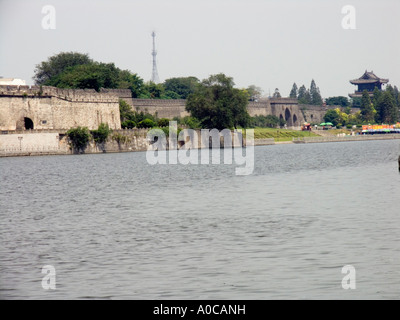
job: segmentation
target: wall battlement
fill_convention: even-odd
[[[120,129],[119,96],[127,96],[127,92],[123,90],[104,90],[97,92],[92,89],[63,89],[46,86],[0,86],[0,130],[52,129],[61,130],[81,126],[96,130],[101,123],[107,123],[111,129]]]
[[[0,89],[0,130],[52,129],[57,130],[69,129],[73,127],[82,126],[92,129],[96,129],[100,123],[106,123],[113,129],[120,129],[119,99],[125,100],[134,110],[146,112],[155,115],[159,118],[185,117],[190,115],[186,110],[186,100],[180,99],[170,99],[166,100],[156,99],[139,99],[133,98],[130,89],[102,89],[98,92],[92,89],[64,89],[47,86],[3,85]],[[261,115],[265,116],[272,115],[285,120],[288,127],[300,127],[305,121],[316,122],[321,120],[327,109],[326,107],[299,105],[297,99],[285,98],[270,98],[248,103],[248,110],[250,116]]]
[[[73,102],[118,102],[119,96],[123,95],[127,96],[124,90],[115,89],[102,90],[98,93],[93,89],[64,89],[48,86],[0,86],[0,96],[25,97],[52,97]]]
[[[180,99],[164,99],[166,100],[158,99],[131,99],[133,109],[140,112],[141,111],[156,115],[160,118],[167,118],[171,119],[175,117],[184,117],[190,115],[185,108],[186,104],[186,100]]]
[[[134,98],[133,101],[135,106],[166,106],[181,105],[185,105],[187,100],[183,99],[142,99]]]
[[[270,98],[267,100],[271,103],[269,104],[292,104],[296,105],[298,104],[298,100],[297,99],[289,98]]]
[[[25,94],[30,95],[36,95],[40,92],[40,88],[41,87],[32,85],[33,86],[23,85],[0,85],[0,96],[4,96],[11,95],[16,96]]]

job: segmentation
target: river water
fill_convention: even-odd
[[[400,177],[397,161],[400,152],[399,141],[381,141],[262,146],[255,148],[255,168],[252,175],[235,176],[236,165],[148,165],[145,152],[91,155],[0,158],[0,298],[5,299],[400,299]],[[56,288],[47,290],[42,287],[42,266],[54,266]],[[341,273],[345,264],[354,267],[350,273]],[[342,280],[356,288],[344,290]]]

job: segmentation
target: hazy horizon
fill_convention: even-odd
[[[282,96],[288,96],[294,81],[298,87],[304,84],[308,89],[313,78],[324,98],[335,96],[346,96],[357,88],[348,81],[360,77],[366,70],[372,71],[379,77],[389,79],[389,84],[400,86],[400,45],[398,39],[400,24],[396,18],[400,10],[400,1],[392,0],[375,1],[369,0],[344,1],[288,0],[230,0],[185,1],[181,0],[163,1],[159,0],[141,1],[98,1],[90,0],[84,1],[0,0],[0,76],[7,78],[20,78],[32,85],[35,65],[62,51],[72,51],[86,53],[94,60],[104,62],[114,62],[117,67],[135,72],[146,81],[150,81],[152,69],[152,30],[156,32],[157,59],[158,73],[161,81],[174,77],[194,76],[200,79],[222,72],[234,78],[237,87],[260,86],[266,96],[278,87]],[[48,30],[42,28],[43,13],[42,8],[46,5],[52,5],[56,11],[56,29]],[[356,29],[344,29],[341,22],[346,15],[341,12],[345,5],[352,5],[356,11]]]

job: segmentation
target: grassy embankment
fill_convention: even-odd
[[[353,132],[358,133],[362,132],[362,129],[360,128],[356,128],[358,129],[336,129],[324,130],[325,135],[326,134],[329,134],[335,136],[339,134],[343,134],[349,135]]]
[[[254,137],[255,139],[259,139],[274,138],[276,142],[283,141],[292,141],[294,137],[295,138],[300,137],[314,137],[319,136],[313,132],[305,131],[291,130],[287,129],[265,128],[255,128],[254,131]]]

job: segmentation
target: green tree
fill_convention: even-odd
[[[90,59],[87,54],[71,52],[66,53],[62,52],[49,58],[48,61],[45,61],[36,66],[34,79],[36,84],[41,85],[55,86],[60,88],[85,89],[94,89],[99,92],[100,88],[123,89],[130,89],[134,98],[138,97],[143,92],[143,81],[138,75],[126,70],[122,70],[118,68],[112,63],[106,63],[96,62]]]
[[[398,88],[396,87],[398,86],[394,86],[393,91],[393,93],[396,105],[400,108],[400,93]]]
[[[316,85],[314,79],[312,79],[311,83],[310,88],[311,104],[316,105],[322,105],[323,103],[321,95],[319,89]]]
[[[343,109],[346,110],[344,112],[348,115],[350,115],[352,110],[350,106],[347,107]]]
[[[269,115],[265,116],[259,115],[257,115],[251,118],[251,126],[254,127],[265,127],[276,128],[279,123],[279,118],[274,115]]]
[[[151,119],[149,120],[155,121],[154,116],[150,114],[146,113],[142,111],[138,112],[139,111],[134,111],[130,105],[125,101],[121,99],[120,100],[119,105],[120,113],[121,127],[124,128],[128,128],[130,129],[135,127],[142,121],[146,119]]]
[[[388,85],[385,91],[388,91],[391,95],[395,104],[398,108],[400,108],[399,93],[399,91],[397,87],[396,86],[392,87],[391,85]]]
[[[83,152],[89,142],[91,136],[89,131],[87,127],[76,127],[78,128],[73,128],[67,131],[67,135],[74,150],[78,152]]]
[[[156,126],[158,124],[152,120],[147,118],[143,120],[138,123],[138,128],[152,128]]]
[[[136,127],[137,125],[135,121],[131,120],[126,120],[122,122],[121,121],[121,125],[122,129],[131,129]]]
[[[368,123],[373,122],[375,118],[376,111],[371,101],[369,94],[367,90],[364,90],[363,93],[361,101],[360,112],[361,110],[362,121]]]
[[[132,93],[132,97],[135,98],[139,97],[143,90],[144,83],[143,79],[139,77],[136,73],[131,73],[130,71],[126,70],[119,70],[119,72],[117,82],[117,88],[120,89],[130,89]]]
[[[215,128],[220,130],[226,128],[236,128],[239,126],[246,127],[249,123],[250,118],[247,112],[248,97],[246,91],[240,90],[234,87],[233,79],[222,74],[212,75],[207,79],[203,80],[201,84],[197,86],[196,91],[188,96],[186,103],[186,109],[194,117],[200,120],[202,127],[211,129]]]
[[[344,126],[348,125],[348,122],[350,117],[348,113],[344,112],[339,108],[336,108],[335,111],[338,115],[337,124],[337,126]]]
[[[119,73],[119,69],[115,67],[114,63],[110,63],[108,64],[95,62],[91,64],[79,65],[67,68],[64,72],[48,80],[45,84],[61,88],[93,89],[100,92],[100,88],[118,88]]]
[[[121,123],[127,120],[131,120],[131,121],[135,119],[135,114],[130,105],[124,100],[120,99],[119,102],[120,117]]]
[[[300,101],[303,101],[305,97],[307,89],[306,88],[303,84],[299,89],[298,92],[298,97],[299,103],[301,103]]]
[[[186,99],[189,95],[195,91],[196,87],[199,83],[199,79],[195,77],[178,77],[174,78],[166,79],[163,85],[165,89],[166,92],[170,91],[176,93],[176,95],[169,94],[168,96],[172,98],[177,97],[176,99]]]
[[[395,95],[394,88],[389,84],[388,84],[385,91],[389,92],[391,94],[394,99],[395,99]]]
[[[247,90],[249,97],[249,101],[256,101],[260,99],[262,94],[262,90],[261,88],[254,85],[250,85],[246,90]]]
[[[296,100],[297,96],[298,88],[296,84],[297,83],[293,83],[293,85],[289,95],[290,98],[295,98]]]
[[[108,137],[112,131],[109,127],[108,124],[102,123],[101,123],[98,128],[97,130],[92,130],[91,133],[94,139],[94,140],[97,144],[101,144],[106,142]]]
[[[94,62],[89,58],[88,54],[84,54],[76,52],[62,52],[60,53],[49,57],[47,61],[44,61],[36,65],[34,73],[33,79],[36,85],[47,85],[48,81],[64,72],[67,69],[79,65],[90,64]]]
[[[379,101],[382,96],[382,91],[380,90],[376,87],[375,87],[373,92],[373,96],[372,103],[377,107],[379,103]]]
[[[346,123],[353,125],[361,125],[363,122],[361,114],[361,111],[357,111],[357,112],[349,114],[348,117],[348,122]]]
[[[385,91],[382,95],[378,102],[377,108],[378,110],[377,118],[378,122],[390,124],[396,123],[399,119],[399,110],[395,103],[395,101],[390,91]]]
[[[360,108],[361,104],[361,97],[353,97],[355,98],[351,98],[351,106],[354,108]]]
[[[160,127],[168,127],[169,125],[169,119],[165,118],[160,118],[162,119],[158,119],[157,124]]]
[[[156,122],[156,120],[154,116],[148,113],[145,113],[142,111],[138,112],[134,112],[134,116],[135,114],[134,120],[137,124],[146,119],[149,119],[153,121],[154,122]]]
[[[168,90],[166,91],[165,91],[162,97],[164,99],[181,99],[182,97],[177,93],[173,91]]]
[[[307,92],[306,90],[304,101],[307,103],[305,104],[312,104],[312,98],[309,90],[307,88]]]
[[[303,85],[299,88],[298,97],[298,103],[301,104],[311,104],[311,98],[310,91],[306,89],[307,88]]]
[[[343,96],[336,96],[334,97],[330,97],[325,100],[327,105],[338,105],[343,107],[347,107],[350,106],[350,103],[348,98]]]
[[[334,125],[332,126],[337,126],[340,122],[340,116],[335,109],[329,109],[324,116],[324,121],[326,122],[330,122]]]
[[[141,93],[140,98],[147,99],[160,99],[164,98],[165,89],[163,85],[164,84],[157,84],[151,81],[144,84],[142,95]]]
[[[281,95],[278,88],[276,88],[273,95],[273,98],[281,98]]]
[[[174,119],[173,120],[178,122],[178,125],[186,127],[192,129],[201,129],[202,127],[201,123],[197,118],[190,116],[186,116],[182,118],[178,117],[174,117]]]
[[[393,89],[393,98],[394,96],[395,103],[400,110],[400,93],[398,88],[396,87],[398,86],[394,86]]]

